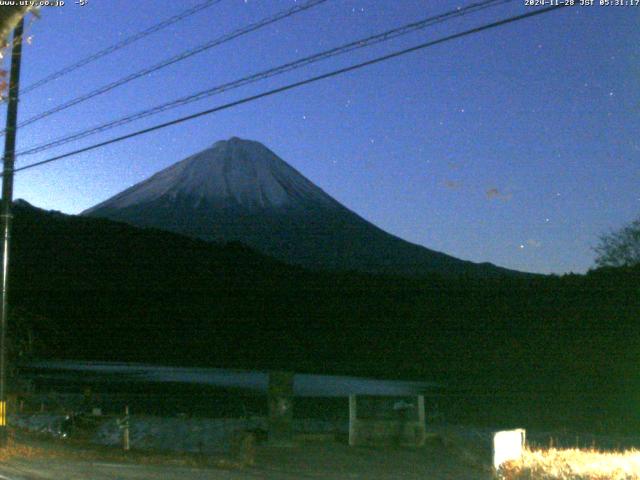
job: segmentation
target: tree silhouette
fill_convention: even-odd
[[[618,230],[602,236],[601,235],[599,244],[594,248],[597,255],[595,263],[599,267],[611,267],[632,266],[640,264],[640,216],[629,224]]]

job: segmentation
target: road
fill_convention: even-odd
[[[348,480],[362,479],[371,480],[419,480],[427,479],[484,480],[492,477],[487,472],[470,466],[443,450],[407,449],[400,450],[370,449],[364,448],[348,449],[341,446],[311,446],[288,449],[259,449],[255,467],[236,469],[208,469],[161,465],[141,465],[137,464],[61,459],[16,458],[0,463],[0,480],[203,480],[239,480],[244,479],[289,480],[307,479]]]
[[[0,465],[0,480],[124,480],[140,480],[144,479],[155,480],[194,480],[198,479],[207,480],[233,480],[257,478],[267,478],[247,471],[240,472],[231,470],[213,469],[202,469],[167,466],[122,464],[118,463],[57,460],[15,460]]]

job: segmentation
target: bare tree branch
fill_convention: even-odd
[[[19,21],[26,14],[30,7],[15,5],[13,6],[4,6],[0,7],[0,46],[5,46],[12,31]]]
[[[600,237],[600,242],[594,249],[597,255],[596,260],[596,266],[601,267],[610,266],[615,267],[628,266],[632,266],[640,264],[640,217],[619,230],[607,234]]]

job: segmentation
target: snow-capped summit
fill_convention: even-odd
[[[248,212],[293,207],[302,207],[310,202],[329,207],[335,204],[334,200],[267,148],[258,142],[233,137],[229,140],[216,142],[212,147],[187,158],[157,173],[147,180],[130,188],[101,204],[87,210],[86,215],[104,209],[119,209],[156,201],[162,198],[173,198],[190,199],[195,207],[205,204],[210,204],[216,208],[239,208]]]
[[[261,143],[233,137],[185,159],[159,172],[148,179],[93,207],[82,214],[127,222],[138,226],[159,228],[206,240],[219,242],[240,241],[262,252],[290,263],[317,269],[342,270],[356,270],[369,272],[420,275],[427,273],[457,273],[494,274],[507,271],[489,264],[476,264],[451,257],[405,241],[383,231],[340,204]]]

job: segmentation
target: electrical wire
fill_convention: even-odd
[[[42,119],[103,94],[141,77],[148,75],[166,67],[186,59],[246,34],[264,27],[321,4],[329,0],[310,0],[307,2],[293,7],[231,32],[206,43],[164,60],[152,66],[126,76],[66,102],[32,117],[19,123],[17,127],[23,127],[36,122]],[[6,131],[2,130],[0,135],[4,135]]]
[[[101,58],[117,51],[141,39],[159,31],[203,10],[223,1],[221,0],[207,0],[199,4],[167,19],[101,50],[59,70],[26,87],[18,92],[21,96],[55,80]]]
[[[510,17],[414,46],[346,67],[270,90],[190,115],[179,118],[98,143],[27,165],[12,170],[16,172],[27,170],[93,150],[178,124],[197,118],[224,110],[319,81],[379,63],[440,44],[484,31],[557,10],[566,6],[565,4],[559,4]]]
[[[93,135],[175,108],[265,79],[292,71],[329,58],[393,39],[426,28],[430,26],[485,9],[514,1],[515,0],[486,0],[482,2],[475,3],[463,8],[457,8],[453,10],[361,39],[309,56],[229,82],[147,109],[135,113],[97,126],[64,136],[42,144],[18,152],[17,156],[32,155]]]

